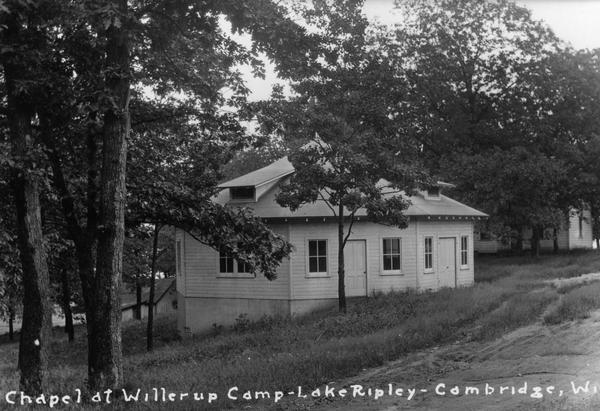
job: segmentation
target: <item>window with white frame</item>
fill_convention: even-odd
[[[464,267],[463,268],[468,266],[468,236],[461,236],[461,246],[460,250],[461,260],[461,267]]]
[[[220,266],[219,272],[222,273],[234,273],[234,259],[230,254],[225,251],[221,250],[219,256],[219,268]]]
[[[254,276],[251,269],[251,266],[243,261],[237,260],[229,253],[222,250],[219,254],[219,274],[222,276],[232,276],[234,277],[240,274],[240,277],[250,277]]]
[[[325,274],[328,272],[327,263],[327,240],[308,240],[308,274]]]
[[[252,272],[251,267],[249,264],[239,260],[237,260],[237,272],[240,273],[246,273],[251,274]]]
[[[176,243],[176,271],[178,276],[182,275],[182,265],[181,246],[181,240],[177,240]]]
[[[425,271],[433,271],[433,237],[425,237],[424,242],[424,267]]]
[[[382,240],[383,246],[382,251],[383,269],[384,273],[387,272],[400,272],[401,268],[401,238],[383,238]]]

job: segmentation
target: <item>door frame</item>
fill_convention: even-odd
[[[351,242],[363,242],[364,246],[364,254],[363,254],[365,269],[364,273],[365,279],[365,292],[364,296],[368,298],[368,266],[367,261],[368,263],[367,254],[367,239],[348,239],[346,245]],[[347,272],[346,267],[346,260],[344,257],[344,282],[345,288],[347,284],[346,279],[347,279],[346,272]],[[348,297],[350,298],[357,297],[361,297],[361,294],[356,296]],[[346,251],[346,247],[344,247],[344,251]]]
[[[437,256],[438,260],[437,262],[438,268],[437,272],[438,278],[438,289],[440,289],[440,281],[441,267],[439,263],[441,252],[440,254],[441,246],[441,240],[450,239],[454,240],[454,249],[453,253],[454,259],[454,288],[457,288],[457,277],[458,273],[457,260],[457,236],[445,236],[438,238],[438,251]]]

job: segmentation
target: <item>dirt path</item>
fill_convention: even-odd
[[[363,373],[350,379],[332,384],[337,388],[348,387],[346,398],[324,398],[324,390],[319,399],[290,399],[282,408],[288,409],[347,410],[381,410],[388,411],[410,409],[445,410],[495,410],[600,409],[600,311],[585,320],[553,326],[538,324],[519,329],[491,342],[455,344],[412,354],[403,359]],[[353,389],[352,385],[362,385],[366,396],[349,399]],[[589,380],[589,392],[575,394],[572,385],[582,386]],[[466,387],[476,387],[480,389],[479,396],[472,391],[466,395]],[[383,396],[374,400],[375,388],[383,389]],[[455,386],[459,387],[460,394],[454,396],[450,390]],[[408,401],[409,389],[417,389]],[[538,398],[536,387],[540,387],[542,398]],[[402,397],[394,390],[403,388]],[[367,388],[372,388],[372,396],[368,396]],[[501,387],[508,387],[500,394]],[[488,383],[488,395],[484,392]],[[516,393],[510,393],[513,386]]]

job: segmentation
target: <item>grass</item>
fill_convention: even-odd
[[[380,294],[364,299],[350,300],[348,313],[342,316],[333,309],[319,311],[301,318],[266,318],[254,323],[241,319],[234,329],[221,330],[213,334],[182,341],[177,338],[174,319],[169,317],[158,318],[156,350],[152,353],[145,353],[144,324],[128,323],[123,333],[125,388],[148,390],[154,387],[164,387],[175,392],[217,392],[221,398],[209,408],[245,407],[246,403],[224,400],[227,387],[238,386],[241,390],[289,390],[301,385],[307,389],[355,375],[364,369],[378,366],[413,351],[457,341],[491,339],[518,327],[538,321],[544,312],[544,321],[549,324],[584,317],[593,309],[600,307],[600,282],[557,290],[543,281],[550,279],[575,276],[600,270],[600,254],[590,252],[537,258],[515,257],[478,258],[476,262],[476,283],[473,287],[441,290],[435,293],[418,293],[412,292]],[[50,378],[52,392],[72,393],[74,389],[83,387],[86,369],[86,343],[79,328],[77,341],[69,346],[60,330],[55,330],[56,339],[52,346]],[[17,344],[0,340],[0,393],[18,387],[18,375],[15,369]],[[177,402],[182,409],[209,407],[206,403]],[[162,409],[165,405],[139,403],[137,409]],[[272,404],[261,402],[260,406]]]
[[[546,324],[557,324],[565,321],[588,318],[590,315],[591,311],[600,307],[600,282],[596,282],[591,284],[583,284],[577,287],[574,286],[567,289],[561,297],[559,302],[555,305],[545,314],[543,319]]]

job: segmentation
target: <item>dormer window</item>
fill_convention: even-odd
[[[255,201],[255,186],[244,186],[242,187],[231,187],[230,192],[231,200],[238,201]]]
[[[441,190],[439,186],[431,186],[430,188],[429,186],[425,192],[425,198],[429,200],[440,200],[441,198]]]
[[[425,199],[432,200],[441,200],[441,190],[448,188],[452,188],[456,187],[452,184],[441,181],[437,181],[431,185],[426,187],[422,194]]]
[[[440,188],[438,187],[431,187],[427,190],[428,192],[428,196],[438,198],[440,197]]]

